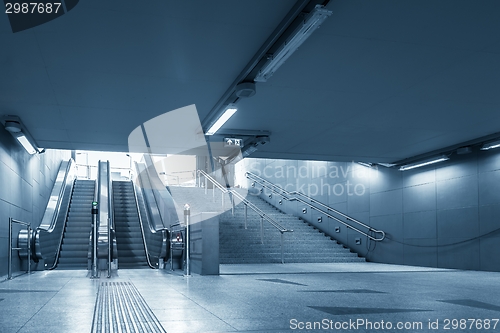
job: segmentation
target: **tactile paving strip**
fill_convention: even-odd
[[[94,313],[92,329],[92,333],[100,333],[104,332],[109,333],[156,332],[167,333],[136,288],[131,282],[102,282],[99,288]]]

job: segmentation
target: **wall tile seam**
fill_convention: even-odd
[[[5,202],[9,205],[15,208],[18,208],[25,212],[32,213],[34,212],[29,210],[23,208],[23,207],[17,205],[6,201],[3,202]]]
[[[401,187],[402,189],[411,188],[417,187],[425,185],[434,184],[437,182],[435,181],[430,181],[428,182],[415,184]]]
[[[480,173],[478,173],[478,183],[480,178],[480,177],[485,176],[489,175],[487,174],[492,174],[496,172],[499,172],[500,170],[499,168],[498,170],[488,171]]]
[[[478,208],[481,206],[477,205],[470,205],[468,206],[463,206],[452,208],[440,209],[436,209],[436,212],[441,212],[448,211],[459,210],[469,208]]]
[[[370,215],[369,218],[376,217],[381,217],[398,216],[404,216],[404,213],[393,213],[391,214],[374,215]],[[355,213],[359,213],[361,212],[357,212]]]
[[[425,212],[433,212],[436,210],[434,209],[428,209],[424,210],[406,211],[403,210],[403,215],[408,214],[420,213]]]
[[[458,179],[467,178],[471,177],[478,176],[478,172],[470,174],[454,177],[443,179],[436,179],[436,183],[449,181],[450,180],[454,180]]]
[[[483,207],[496,206],[500,206],[500,201],[499,201],[495,203],[481,204],[480,204],[477,206],[481,208]]]

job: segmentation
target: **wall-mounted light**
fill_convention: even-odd
[[[442,156],[435,157],[409,164],[403,165],[398,169],[401,171],[409,170],[411,169],[428,165],[433,164],[444,161],[449,160],[449,157],[445,155],[440,155]]]
[[[220,117],[212,124],[206,133],[206,135],[214,135],[231,117],[237,110],[238,109],[232,104],[228,106],[227,107]]]
[[[332,14],[332,11],[328,10],[321,5],[316,5],[315,7],[308,15],[299,26],[273,54],[269,54],[267,62],[262,67],[254,79],[257,82],[266,82],[287,59],[292,55],[313,32],[321,25],[324,20]]]
[[[498,148],[500,147],[500,140],[494,140],[496,141],[491,141],[483,144],[481,148],[481,150],[487,150],[491,149]]]
[[[26,128],[22,123],[19,117],[15,116],[5,116],[3,119],[4,126],[7,131],[11,133],[11,134],[23,147],[29,154],[41,153],[45,151],[39,148],[34,140],[31,136]]]
[[[370,168],[374,165],[372,163],[360,162],[356,162],[359,164],[366,167]]]

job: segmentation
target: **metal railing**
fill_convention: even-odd
[[[258,183],[264,188],[266,188],[279,195],[287,201],[298,201],[334,220],[344,225],[349,229],[351,229],[369,238],[374,241],[381,241],[385,239],[385,231],[375,229],[368,225],[353,218],[318,201],[300,192],[295,191],[289,192],[282,188],[250,172],[245,173],[246,178]],[[330,214],[329,212],[336,214],[358,225],[358,228],[337,217]],[[375,237],[365,231],[358,229],[360,227],[365,228],[369,232],[380,235],[379,237]],[[318,206],[323,208],[316,207]]]
[[[26,222],[19,221],[9,217],[9,231],[8,246],[9,250],[8,257],[8,280],[12,279],[12,251],[16,250],[20,251],[26,249],[22,247],[17,247],[13,247],[12,228],[13,223],[24,225],[27,229],[27,248],[26,246],[27,254],[27,273],[30,274],[31,272],[31,239],[32,233],[31,224]]]
[[[239,199],[244,205],[245,213],[245,229],[247,229],[247,214],[248,216],[247,208],[249,207],[260,216],[260,229],[261,243],[264,244],[264,220],[270,224],[280,232],[281,261],[284,265],[284,232],[293,232],[293,230],[285,228],[268,215],[261,210],[236,191],[234,190],[228,189],[220,184],[212,177],[203,170],[198,170],[198,175],[202,175],[205,179],[205,194],[207,194],[207,181],[210,181],[213,185],[213,196],[215,199],[215,188],[217,188],[221,191],[222,195],[222,207],[224,207],[224,194],[229,194],[232,206],[232,210],[233,216],[235,206],[234,199],[235,197]]]

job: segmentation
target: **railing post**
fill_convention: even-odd
[[[91,212],[92,212],[93,226],[92,232],[93,236],[92,243],[93,247],[92,266],[92,278],[97,278],[97,247],[97,215],[98,213],[97,202],[93,202]]]
[[[12,218],[9,218],[9,228],[8,251],[9,249],[8,256],[8,278],[9,280],[12,279]]]
[[[28,242],[27,246],[28,256],[28,264],[27,262],[28,268],[28,274],[31,274],[31,234],[32,230],[30,225],[29,224],[27,228],[28,230],[27,240]]]
[[[205,196],[207,193],[208,186],[207,181],[206,175],[204,179],[205,179],[204,185],[205,189]]]
[[[108,273],[107,277],[110,278],[111,276],[111,259],[112,261],[111,254],[112,245],[111,230],[111,221],[109,217],[108,219]]]
[[[231,202],[232,212],[232,216],[234,216],[235,205],[234,198],[234,194],[232,194],[231,197]]]
[[[284,263],[284,252],[283,245],[284,241],[283,240],[284,236],[284,232],[281,231],[281,261],[283,265]]]
[[[247,204],[245,204],[244,206],[245,220],[244,218],[245,224],[245,229],[247,229]]]
[[[190,224],[190,208],[189,204],[186,203],[184,206],[184,217],[186,228],[185,244],[186,254],[186,275],[190,277]]]
[[[222,209],[224,209],[224,202],[225,204],[224,199],[224,192],[221,191],[222,199]]]
[[[264,244],[264,239],[263,224],[263,217],[261,216],[260,220],[261,224],[260,222],[261,226],[260,224],[261,230],[261,243]]]
[[[213,202],[215,202],[215,184],[213,184]]]

